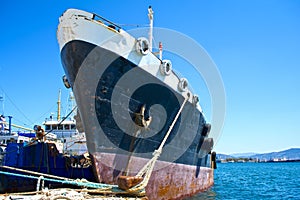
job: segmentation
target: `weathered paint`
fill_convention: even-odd
[[[202,191],[206,190],[212,186],[214,182],[213,169],[206,167],[199,167],[197,170],[197,166],[186,165],[177,163],[170,163],[158,160],[153,171],[148,184],[146,188],[146,194],[149,199],[157,200],[168,199],[181,199],[185,197],[192,196]],[[95,168],[99,181],[102,182],[112,184],[116,184],[118,176],[123,172],[115,170],[115,168],[108,166],[113,166],[117,164],[115,159],[117,158],[119,160],[126,159],[126,156],[122,156],[113,154],[105,153],[96,153],[91,157],[93,157]],[[130,166],[131,174],[132,176],[144,166],[148,160],[143,158],[133,157],[131,159]]]

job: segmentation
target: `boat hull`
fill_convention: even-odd
[[[188,165],[177,163],[172,163],[161,161],[157,161],[146,188],[146,196],[150,199],[181,199],[185,197],[192,196],[198,193],[206,190],[212,186],[214,182],[214,174],[213,169],[206,167]],[[123,168],[127,160],[127,156],[107,153],[96,153],[92,156],[95,164],[99,181],[102,182],[112,184],[117,184],[118,177],[121,172],[114,167],[110,166],[122,165]],[[131,157],[129,167],[131,170],[129,175],[134,175],[147,163],[148,159],[137,157]],[[207,161],[205,158],[200,161],[204,165]]]
[[[54,143],[40,143],[23,146],[23,144],[17,143],[10,143],[6,149],[6,154],[4,158],[4,166],[0,168],[1,173],[0,180],[0,193],[19,192],[36,191],[38,180],[31,176],[38,177],[40,176],[29,172],[36,172],[44,174],[52,175],[63,178],[74,179],[85,179],[94,182],[96,179],[91,165],[83,166],[88,163],[82,163],[88,161],[83,157],[77,156],[69,157],[58,152]],[[55,182],[45,181],[44,186],[50,188],[57,188],[66,187],[66,184]],[[8,173],[23,175],[22,177],[9,174]],[[22,172],[15,170],[17,169],[26,170],[27,172],[22,171]],[[4,168],[8,166],[12,168]]]
[[[58,39],[60,46],[63,67],[74,94],[86,135],[88,149],[94,164],[94,169],[99,182],[110,183],[115,183],[119,175],[135,175],[153,156],[153,152],[158,149],[164,139],[167,139],[161,154],[156,163],[149,182],[146,188],[146,192],[149,199],[176,199],[193,195],[208,188],[213,185],[213,170],[210,166],[210,155],[213,145],[213,138],[207,142],[208,136],[208,131],[202,111],[192,101],[192,95],[188,95],[189,91],[179,91],[178,86],[179,77],[173,73],[167,76],[161,73],[160,68],[161,61],[153,54],[141,55],[135,50],[135,39],[129,36],[122,31],[113,30],[102,23],[94,20],[94,15],[82,13],[77,15],[75,10],[63,15],[58,30]],[[146,106],[142,117],[146,120],[153,119],[148,127],[141,126],[136,120],[137,114],[141,112],[143,106]],[[180,113],[178,120],[174,121],[175,117],[184,101],[188,96],[188,100]],[[173,123],[169,138],[164,137]]]
[[[73,41],[65,45],[62,51],[62,58],[66,72],[71,82],[85,130],[89,152],[93,157],[94,165],[99,182],[110,183],[115,183],[118,176],[124,174],[127,169],[134,174],[152,157],[152,153],[158,148],[184,99],[165,84],[127,60],[105,49],[83,41]],[[202,133],[206,122],[201,112],[188,102],[171,132],[159,161],[156,166],[162,166],[163,170],[156,167],[151,176],[146,192],[150,199],[173,199],[191,195],[209,188],[213,183],[213,171],[210,167],[210,153],[211,147],[203,149],[203,143],[206,137]],[[166,118],[163,126],[159,125],[153,127],[148,130],[140,130],[143,134],[150,137],[136,137],[122,130],[119,126],[126,126],[126,131],[136,132],[136,126],[130,126],[130,121],[134,121],[133,115],[138,112],[142,104],[150,106],[158,104],[165,108],[165,114],[156,109],[151,110],[153,120],[158,124]],[[129,86],[124,83],[122,88],[117,84],[124,74],[132,70],[136,70],[136,76],[151,82],[135,93],[126,90]],[[117,165],[113,160],[121,157],[126,158],[122,165]],[[112,101],[114,91],[118,93],[119,101]],[[117,124],[116,117],[124,120],[123,125]],[[90,53],[97,56],[92,59],[88,58]],[[113,106],[118,107],[117,112],[113,112]],[[101,66],[107,66],[106,70],[101,70]],[[126,166],[129,161],[135,164]],[[151,131],[159,133],[152,136]],[[137,82],[142,81],[136,77]],[[129,113],[126,118],[125,112]],[[103,71],[98,75],[98,71]]]

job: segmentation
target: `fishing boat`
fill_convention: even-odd
[[[51,113],[50,117],[46,118],[43,123],[45,132],[47,136],[50,135],[54,135],[56,139],[62,140],[63,146],[60,152],[63,153],[73,155],[78,155],[86,153],[87,151],[85,135],[84,131],[77,116],[77,107],[74,101],[74,97],[72,92],[69,93],[67,107],[66,112],[66,116],[64,117],[61,116],[61,88],[58,94],[57,109],[57,113],[56,117]]]
[[[210,126],[206,121],[200,105],[198,96],[192,92],[186,78],[181,77],[173,71],[171,61],[162,59],[162,44],[159,45],[159,53],[152,52],[153,10],[149,6],[148,13],[150,24],[149,39],[143,36],[136,38],[131,35],[120,26],[96,14],[76,9],[67,9],[59,19],[57,34],[62,64],[66,75],[63,76],[63,82],[67,88],[72,88],[86,135],[87,146],[98,182],[110,184],[118,184],[120,188],[133,192],[141,188],[145,187],[146,194],[149,199],[178,199],[193,195],[207,189],[212,186],[214,181],[215,154],[212,150],[215,139],[209,136]]]
[[[0,193],[37,191],[36,190],[39,183],[38,178],[47,177],[55,178],[57,180],[61,180],[61,182],[45,181],[43,186],[49,188],[67,187],[63,183],[64,180],[83,179],[94,182],[95,178],[93,172],[91,161],[87,155],[83,155],[73,156],[60,153],[57,147],[57,143],[54,141],[46,141],[44,142],[37,142],[25,145],[21,143],[12,142],[7,145],[3,163],[0,167]]]
[[[9,143],[16,143],[27,144],[31,139],[35,137],[35,134],[33,130],[28,128],[24,127],[14,124],[11,123],[12,117],[13,116],[9,116],[5,117],[2,113],[2,115],[0,115],[0,165],[2,165],[3,159],[5,154],[6,148]],[[13,132],[12,127],[20,129],[18,131],[14,131]],[[6,121],[6,118],[9,118],[9,122]]]
[[[82,179],[94,182],[96,181],[90,159],[86,148],[84,132],[77,130],[77,124],[72,114],[76,110],[76,106],[70,102],[71,108],[69,114],[65,117],[61,117],[61,91],[60,89],[57,104],[57,117],[50,115],[43,123],[44,127],[37,125],[32,129],[16,125],[11,123],[10,115],[8,124],[2,114],[0,117],[0,124],[2,129],[0,129],[0,143],[2,148],[0,160],[0,193],[36,191],[38,185],[43,185],[43,187],[51,188],[66,187],[62,182],[77,179]],[[56,180],[45,181],[41,184],[41,177],[51,178]],[[12,131],[12,127],[25,130],[28,132],[19,132]],[[72,100],[72,95],[70,95],[68,100]]]

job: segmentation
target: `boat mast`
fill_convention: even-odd
[[[0,96],[0,100],[2,107],[1,105],[2,109],[0,114],[4,115],[4,95],[2,95]]]
[[[61,115],[61,89],[59,89],[59,92],[57,104],[57,121],[60,121]]]
[[[152,51],[152,46],[153,30],[153,13],[154,13],[151,6],[149,6],[148,11],[148,15],[150,23],[149,34],[149,49],[151,53]]]
[[[75,104],[75,98],[73,93],[72,90],[69,94],[68,101],[68,106],[67,113],[66,115],[74,109],[76,105]],[[75,116],[74,112],[70,115],[70,119],[74,120],[72,119],[74,119],[74,114]]]

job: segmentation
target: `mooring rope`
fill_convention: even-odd
[[[24,178],[34,179],[38,180],[37,185],[37,191],[26,193],[17,193],[20,194],[34,194],[43,193],[44,181],[54,182],[64,184],[77,186],[85,188],[83,189],[78,190],[84,192],[89,192],[94,194],[113,195],[128,195],[133,193],[130,191],[126,191],[119,188],[118,185],[114,185],[99,183],[90,182],[85,180],[76,179],[76,180],[70,179],[72,180],[60,180],[52,178],[48,178],[41,176],[37,177],[37,176],[28,175],[15,173],[3,171],[0,170],[0,174],[11,176],[14,176]],[[146,190],[142,189],[139,191],[134,192],[135,197],[136,196],[143,196],[145,195],[145,191]],[[41,189],[43,190],[39,190],[41,182],[42,182],[42,186]],[[91,189],[86,189],[89,188]]]
[[[187,101],[189,97],[189,92],[188,94],[176,115],[165,136],[158,149],[153,152],[153,156],[148,162],[138,173],[135,177],[140,177],[144,176],[144,178],[142,182],[135,186],[127,190],[127,191],[132,192],[137,192],[142,190],[146,187],[148,183],[153,170],[156,162],[160,155],[161,155],[163,147],[165,144],[171,132],[181,113],[185,104]]]
[[[41,173],[28,170],[26,170],[18,168],[7,166],[0,166],[2,168],[8,169],[12,170],[26,173],[35,175],[47,177],[61,180],[72,180],[74,179],[64,178],[66,177],[61,177],[53,175]]]
[[[63,184],[67,184],[72,185],[85,187],[89,188],[100,189],[112,189],[117,191],[121,191],[123,190],[119,189],[117,185],[113,185],[98,183],[91,182],[87,181],[77,180],[61,180],[50,178],[43,177],[43,180],[51,182],[54,182]],[[10,172],[0,171],[0,175],[1,174],[20,177],[24,178],[37,179],[37,180],[42,178],[30,175],[19,174]]]

